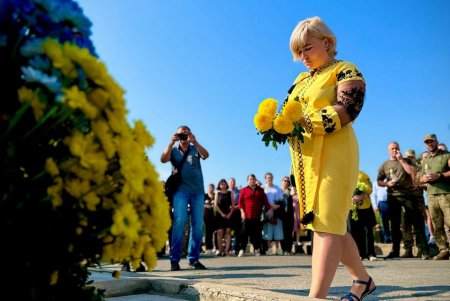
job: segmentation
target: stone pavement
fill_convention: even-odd
[[[174,272],[170,271],[170,262],[167,256],[158,260],[157,268],[150,272],[123,272],[120,280],[111,278],[111,272],[120,269],[120,265],[106,265],[99,268],[92,269],[93,274],[91,278],[96,286],[105,288],[109,301],[168,300],[270,300],[278,301],[285,300],[314,300],[307,297],[310,283],[311,269],[311,256],[304,255],[282,256],[263,256],[257,257],[249,255],[242,257],[219,257],[202,255],[201,262],[209,269],[205,270],[195,270],[188,266],[187,259],[180,262],[182,270]],[[414,259],[402,259],[400,260],[381,260],[372,262],[365,260],[364,264],[377,285],[377,289],[373,295],[369,295],[365,300],[415,300],[419,301],[432,300],[450,300],[450,260],[441,261]],[[333,282],[330,289],[328,299],[337,300],[350,289],[351,280],[344,266],[339,266]],[[121,295],[129,295],[122,297],[116,297]]]

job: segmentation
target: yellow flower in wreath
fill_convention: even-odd
[[[302,114],[302,108],[301,104],[297,101],[293,100],[289,100],[284,106],[281,114],[286,117],[290,119],[291,121],[296,122],[301,118]]]
[[[113,216],[113,224],[111,228],[111,233],[116,236],[122,235],[125,237],[132,239],[137,239],[139,236],[139,232],[141,229],[141,223],[138,215],[132,203],[128,202],[119,207],[115,212]],[[130,247],[125,250],[131,249]]]
[[[274,120],[273,123],[274,127],[273,125],[275,131],[281,134],[287,134],[291,133],[294,129],[294,125],[292,121],[288,118],[282,115],[277,115]]]
[[[273,118],[274,117],[258,113],[254,115],[254,124],[257,129],[258,130],[262,132],[269,130],[272,126],[272,122]]]
[[[272,118],[275,114],[277,110],[278,103],[277,100],[276,100],[272,98],[267,98],[261,102],[258,108],[258,113],[264,115],[268,116]]]

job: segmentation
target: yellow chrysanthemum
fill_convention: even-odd
[[[258,113],[254,115],[254,124],[257,130],[261,131],[262,132],[269,130],[272,126],[272,122],[273,118],[274,117]]]
[[[300,102],[293,100],[289,100],[284,106],[281,114],[286,117],[290,119],[291,121],[296,122],[301,118],[302,114],[302,107],[300,103]]]
[[[258,108],[258,113],[264,115],[266,115],[272,117],[274,116],[277,110],[278,105],[278,101],[272,98],[267,98],[261,102]]]
[[[127,182],[135,192],[142,193],[146,176],[146,167],[148,163],[145,158],[142,148],[137,142],[131,139],[131,137],[121,139],[121,143],[117,143],[117,147],[120,158],[120,168],[122,175],[126,178]]]
[[[113,216],[113,224],[111,228],[111,233],[116,236],[122,236],[127,237],[131,239],[137,239],[139,236],[139,232],[141,228],[141,223],[138,215],[133,205],[129,202],[119,207],[115,212]]]
[[[42,117],[44,115],[44,111],[46,107],[46,105],[40,101],[39,97],[36,93],[36,92],[32,90],[25,87],[21,87],[18,91],[18,97],[20,102],[25,103],[29,103],[33,111],[36,121],[39,121]]]
[[[50,59],[52,61],[52,65],[56,68],[61,70],[64,75],[74,78],[78,76],[75,66],[69,57],[65,53],[62,48],[62,45],[55,40],[49,38],[44,41],[42,47],[45,53]]]
[[[92,211],[96,211],[97,208],[96,207],[100,202],[101,201],[99,197],[94,192],[90,192],[83,198],[86,203],[86,206],[88,210]]]
[[[81,166],[82,166],[93,171],[97,171],[101,173],[104,173],[107,167],[108,163],[106,155],[103,151],[100,151],[100,145],[94,140],[95,136],[93,134],[83,135],[80,131],[75,131],[72,136],[65,137],[64,143],[69,146],[71,153],[75,156],[79,157]]]
[[[292,121],[288,118],[282,115],[277,115],[274,120],[273,123],[273,127],[275,131],[281,134],[287,134],[291,133],[294,129],[294,125]]]
[[[79,198],[85,194],[90,190],[90,185],[88,181],[83,181],[77,178],[73,179],[67,180],[64,188],[69,194],[76,198]]]
[[[89,101],[94,104],[97,108],[102,109],[105,107],[108,102],[110,98],[110,96],[104,89],[100,88],[96,88],[87,95]]]
[[[89,103],[85,92],[79,90],[78,86],[73,86],[68,89],[62,89],[64,95],[64,99],[67,103],[70,108],[75,109],[79,109],[90,119],[95,119],[99,114],[99,110],[93,104]]]
[[[60,207],[63,203],[63,201],[61,196],[63,188],[63,181],[61,177],[57,177],[55,178],[54,179],[54,185],[48,187],[47,189],[47,193],[51,198],[53,208]]]
[[[94,132],[97,136],[97,137],[100,141],[103,148],[106,154],[108,159],[110,159],[114,156],[116,152],[116,148],[113,142],[113,137],[111,129],[109,127],[107,122],[103,120],[94,121],[91,125]]]
[[[51,286],[55,285],[58,281],[59,276],[59,272],[58,271],[54,271],[50,276],[50,284]]]
[[[145,147],[150,147],[154,142],[154,138],[150,135],[142,121],[136,121],[135,123],[134,134],[138,143],[142,146]]]
[[[59,175],[59,169],[53,158],[47,158],[45,165],[45,170],[53,177]]]

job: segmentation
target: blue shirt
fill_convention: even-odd
[[[233,205],[237,206],[238,205],[239,197],[240,190],[236,188],[232,190],[234,194],[235,198],[235,204]]]
[[[197,149],[193,145],[189,145],[187,157],[181,169],[181,176],[182,180],[179,189],[179,191],[187,193],[200,194],[205,194],[204,187],[203,176],[200,161],[201,157]],[[176,146],[174,146],[171,151],[171,158],[170,160],[173,167],[177,166],[182,159],[184,154],[182,150]]]
[[[373,191],[371,195],[370,196],[372,202],[372,206],[377,206],[378,208],[378,203],[380,202],[387,201],[387,187],[380,187],[377,182],[378,181],[374,181],[373,184]]]

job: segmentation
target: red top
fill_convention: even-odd
[[[260,219],[263,205],[268,209],[271,208],[266,195],[264,191],[261,187],[257,186],[253,189],[249,186],[248,186],[240,190],[238,208],[244,210],[246,219]]]

